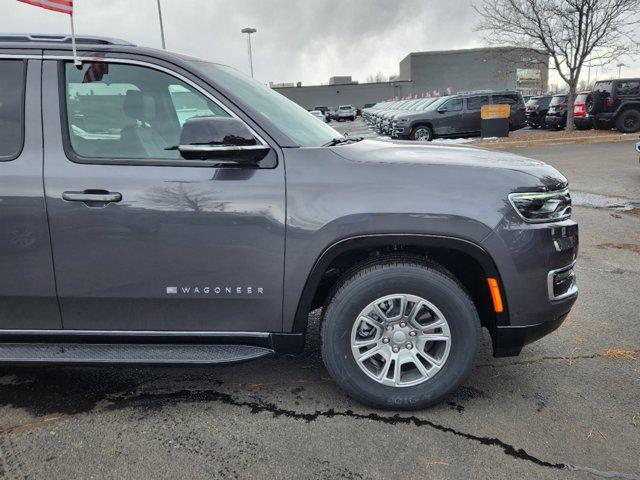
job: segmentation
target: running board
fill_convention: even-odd
[[[222,364],[228,364],[257,359],[275,353],[271,349],[257,346],[222,344],[171,344],[77,343],[0,343],[0,363],[55,363],[78,364]]]

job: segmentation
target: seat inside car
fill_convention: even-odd
[[[121,142],[123,151],[133,158],[140,157],[165,157],[170,156],[165,148],[171,146],[153,126],[153,121],[156,116],[156,103],[154,98],[150,95],[137,90],[129,89],[126,93],[122,108],[126,116],[135,122],[121,129]]]

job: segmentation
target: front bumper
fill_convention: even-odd
[[[393,124],[391,130],[391,134],[392,138],[405,139],[409,139],[410,137],[410,127],[407,125],[403,125]]]
[[[495,356],[507,356],[518,355],[523,346],[536,340],[558,328],[571,309],[578,296],[578,290],[575,280],[574,269],[579,247],[578,226],[573,220],[537,224],[517,222],[509,212],[504,222],[496,231],[496,235],[492,235],[483,242],[483,246],[490,252],[500,273],[506,301],[506,312],[497,316],[495,324],[487,326],[491,334]]]
[[[574,296],[567,308],[567,312],[553,319],[533,325],[525,326],[497,326],[492,334],[493,350],[494,357],[506,357],[519,355],[524,345],[534,342],[558,329],[566,318],[572,305],[578,296]]]

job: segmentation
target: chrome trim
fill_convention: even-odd
[[[1,54],[0,55],[0,59],[35,59],[40,60],[43,58],[42,55],[24,54],[9,54],[3,53]]]
[[[554,301],[562,300],[577,293],[578,289],[577,283],[575,282],[575,278],[572,286],[565,293],[558,296],[554,296],[553,282],[554,274],[562,272],[568,270],[573,269],[577,261],[573,261],[570,265],[557,269],[549,271],[547,277],[547,287],[549,300]]]
[[[193,145],[187,144],[185,145],[179,145],[178,148],[181,151],[201,152],[222,151],[241,151],[254,150],[258,151],[263,150],[269,150],[270,147],[263,145],[246,145],[242,146],[226,145]]]
[[[54,329],[0,329],[0,336],[5,335],[43,335],[62,336],[66,335],[75,336],[139,336],[160,337],[164,336],[171,337],[209,337],[214,338],[235,337],[258,338],[269,338],[270,332],[247,332],[225,331],[221,332],[199,331],[148,331],[106,330],[76,330]]]
[[[241,119],[231,110],[214,96],[194,82],[180,74],[172,70],[153,63],[138,60],[108,57],[98,57],[92,56],[90,57],[77,57],[78,61],[114,63],[127,64],[142,66],[157,70],[172,76],[191,86],[208,98],[221,108],[233,118],[240,120],[259,141],[266,146],[270,146],[254,129]],[[75,57],[67,55],[45,55],[39,58],[46,60],[64,60],[73,61]]]

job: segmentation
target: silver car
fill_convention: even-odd
[[[349,120],[354,121],[356,117],[356,109],[351,105],[342,105],[338,107],[337,116],[337,120],[340,121],[345,120]]]

